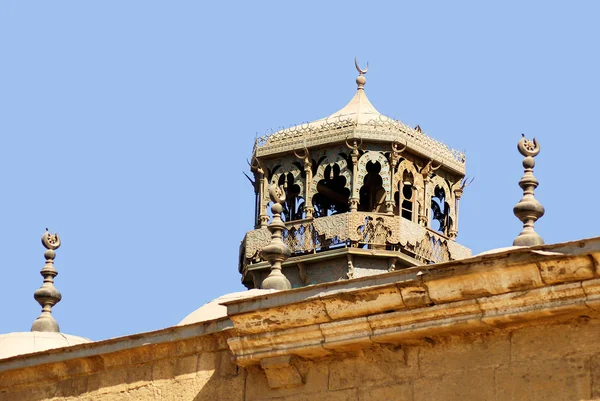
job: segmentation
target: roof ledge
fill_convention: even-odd
[[[367,347],[379,343],[398,343],[430,337],[472,331],[499,330],[545,320],[600,314],[600,238],[567,243],[515,249],[432,266],[421,266],[368,278],[308,287],[274,294],[245,301],[234,301],[226,303],[237,336],[227,340],[239,366],[258,364],[265,358],[294,355],[310,358]]]

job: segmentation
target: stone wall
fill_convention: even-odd
[[[514,249],[445,264],[409,268],[385,274],[311,286],[225,302],[227,317],[140,334],[0,360],[0,401],[145,400],[303,401],[314,400],[502,401],[521,400],[600,401],[600,238],[561,244]]]
[[[66,363],[40,365],[0,373],[0,401],[77,400],[232,400],[247,401],[354,400],[358,401],[383,400],[429,401],[434,400],[503,400],[581,400],[600,399],[600,320],[582,316],[559,324],[544,324],[511,330],[428,338],[406,344],[383,344],[366,349],[334,354],[311,360],[298,358],[292,359],[291,365],[302,381],[287,387],[272,389],[263,367],[257,365],[241,368],[232,363],[232,356],[227,347],[225,333],[165,344],[148,346]]]
[[[305,384],[294,388],[270,389],[264,371],[257,367],[249,367],[246,382],[246,401],[270,400],[275,401],[326,400],[330,401],[345,400],[369,401],[374,400],[429,401],[435,400],[461,401],[555,400],[559,401],[600,399],[600,321],[582,317],[575,320],[555,325],[545,325],[523,328],[510,332],[483,333],[425,339],[409,345],[382,345],[370,349],[338,354],[310,362],[297,362],[298,370],[304,374]]]
[[[109,400],[113,401],[154,400],[243,400],[245,375],[233,362],[223,334],[216,334],[186,340],[139,347],[93,357],[88,357],[57,363],[35,365],[27,368],[12,370],[0,373],[0,401],[81,400]]]

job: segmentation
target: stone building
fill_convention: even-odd
[[[274,133],[255,142],[251,166],[256,197],[255,227],[241,241],[239,271],[248,291],[225,295],[197,309],[174,327],[96,342],[62,334],[50,311],[61,297],[53,282],[56,272],[52,264],[61,239],[47,231],[41,239],[45,247],[44,283],[35,295],[43,310],[29,332],[0,335],[0,401],[77,400],[414,400],[600,400],[600,237],[546,246],[534,229],[534,223],[545,211],[533,195],[537,182],[532,169],[540,145],[524,138],[519,142],[525,172],[519,183],[525,194],[514,210],[524,227],[512,246],[471,257],[470,250],[457,242],[460,198],[466,185],[464,156],[421,132],[380,114],[365,96],[365,72],[358,66],[357,93],[344,108],[324,119]]]

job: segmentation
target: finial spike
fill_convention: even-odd
[[[39,289],[34,292],[34,298],[42,307],[42,312],[38,318],[32,323],[31,331],[52,332],[59,332],[59,326],[51,313],[51,308],[60,301],[62,297],[60,293],[54,286],[54,278],[58,274],[54,267],[54,260],[56,255],[55,250],[59,248],[61,244],[58,234],[51,234],[50,234],[47,228],[46,231],[42,236],[42,244],[47,249],[44,254],[46,263],[40,273],[44,279],[43,285]]]
[[[273,219],[267,228],[271,233],[271,242],[261,250],[261,257],[269,261],[271,265],[271,272],[261,284],[261,289],[270,289],[283,290],[292,289],[291,284],[282,272],[282,263],[291,256],[291,252],[289,248],[282,240],[282,235],[285,225],[281,219],[281,215],[286,197],[284,187],[273,184],[269,186],[269,195],[274,204],[270,207],[273,214]]]
[[[543,206],[534,198],[534,191],[539,183],[533,173],[533,169],[535,165],[534,157],[538,155],[540,151],[540,147],[535,138],[528,141],[522,133],[522,137],[517,146],[520,153],[525,157],[523,161],[524,174],[519,182],[519,186],[523,189],[523,197],[513,209],[514,214],[523,224],[523,229],[513,242],[514,246],[532,246],[544,244],[543,239],[534,231],[534,223],[544,215],[545,211]]]

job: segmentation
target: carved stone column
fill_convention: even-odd
[[[359,153],[359,149],[360,145],[358,144],[355,138],[352,145],[350,145],[347,140],[346,145],[351,149],[351,159],[353,164],[352,179],[352,189],[350,198],[349,203],[350,208],[350,212],[354,212],[358,211],[359,199],[354,195],[359,192],[355,190],[359,184],[357,181],[357,177]],[[362,139],[361,142],[362,145]]]
[[[429,219],[428,218],[429,210],[428,201],[427,203],[428,197],[428,188],[431,181],[428,174],[422,174],[423,178],[423,200],[419,212],[418,221],[421,226],[426,227],[428,226]]]
[[[305,218],[312,218],[314,213],[314,208],[312,204],[312,199],[308,199],[308,194],[311,193],[312,181],[313,178],[312,173],[312,164],[307,150],[307,155],[304,159],[304,169],[306,182],[305,183],[305,200],[304,207],[306,215]]]
[[[393,214],[393,210],[395,205],[394,196],[394,191],[397,189],[393,187],[394,181],[394,177],[396,165],[400,158],[401,153],[408,147],[406,143],[403,148],[400,149],[398,141],[391,144],[391,150],[389,158],[390,172],[390,192],[391,190],[390,198],[391,200],[386,203],[386,212]]]
[[[420,172],[423,178],[424,191],[423,198],[423,202],[422,209],[419,214],[419,223],[426,228],[429,224],[429,216],[431,204],[431,194],[429,193],[430,187],[432,183],[432,176],[433,172],[441,167],[442,163],[439,163],[437,167],[433,167],[433,159],[431,159],[421,170]]]
[[[455,218],[453,222],[451,227],[449,227],[448,236],[451,239],[455,240],[458,234],[459,205],[462,196],[464,187],[460,186],[453,190],[455,198]]]
[[[266,211],[267,205],[265,202],[265,196],[267,192],[267,187],[268,185],[264,170],[257,158],[253,157],[253,163],[251,168],[257,178],[258,182],[259,192],[259,200],[258,204],[259,210],[259,223],[260,228],[266,228],[269,221],[269,217]]]

